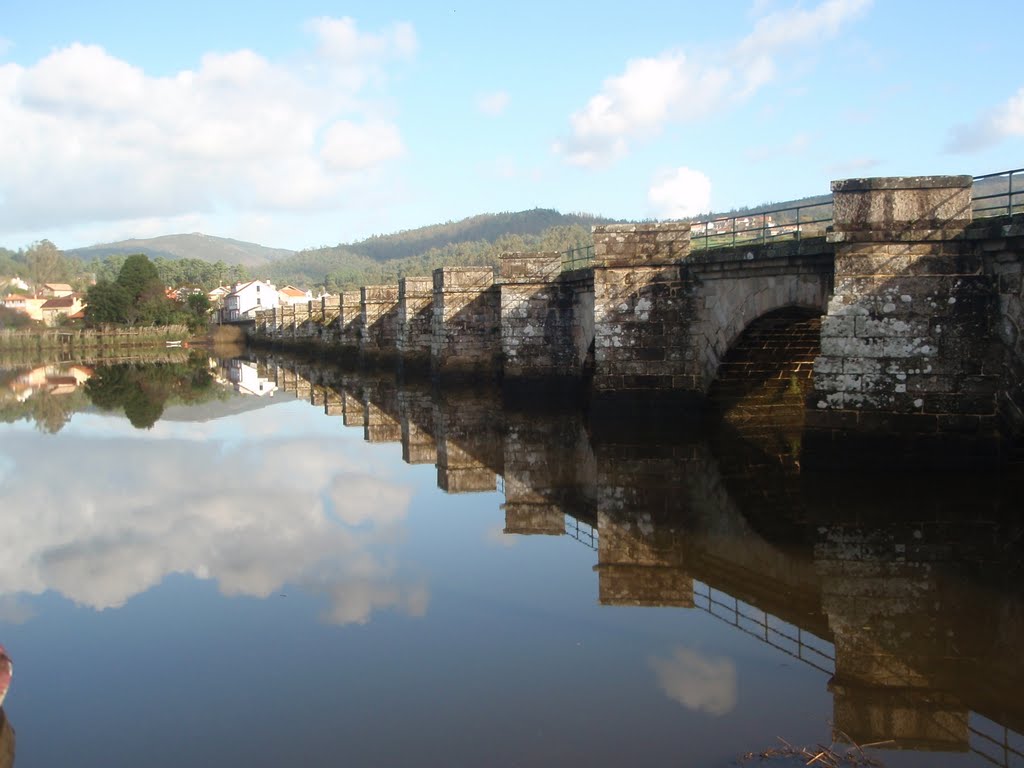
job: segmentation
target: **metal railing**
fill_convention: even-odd
[[[1024,168],[1005,171],[973,177],[972,205],[974,217],[979,218],[1006,215],[1024,212]]]
[[[726,623],[784,653],[826,674],[835,674],[834,646],[822,639],[721,591],[714,589],[709,585],[695,580],[693,584],[694,605]],[[814,647],[815,643],[831,647],[829,651]]]
[[[588,267],[593,263],[594,255],[594,245],[587,245],[567,250],[562,253],[562,271],[570,271],[583,268]]]
[[[831,200],[819,203],[787,207],[691,222],[691,250],[700,250],[750,244],[759,244],[784,239],[794,239],[798,241],[802,238],[821,236],[832,223],[833,205]]]
[[[586,523],[582,523],[576,518],[570,515],[565,515],[564,519],[566,535],[594,550],[598,549],[599,536],[596,528]]]

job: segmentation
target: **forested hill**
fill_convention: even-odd
[[[101,259],[113,255],[126,255],[143,253],[152,258],[158,257],[169,260],[182,259],[197,259],[211,263],[222,262],[227,265],[239,265],[249,267],[258,267],[279,258],[290,256],[295,251],[269,247],[233,239],[216,237],[199,233],[168,235],[145,239],[133,239],[64,251],[67,255],[87,261]]]
[[[512,251],[562,251],[591,243],[591,226],[613,220],[582,214],[562,214],[546,208],[522,212],[478,215],[464,220],[414,229],[331,247],[303,250],[267,265],[263,272],[276,283],[309,286],[325,286],[330,291],[391,282],[408,275],[428,275],[439,266],[497,265],[500,253]]]
[[[547,230],[557,227],[581,226],[589,230],[590,226],[613,222],[613,220],[585,214],[562,214],[554,209],[538,209],[525,211],[478,215],[457,221],[417,228],[386,235],[379,235],[341,247],[376,261],[386,261],[414,256],[450,245],[480,241],[493,242],[504,236],[541,236]]]

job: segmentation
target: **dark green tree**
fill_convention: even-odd
[[[116,283],[101,280],[87,290],[85,316],[87,325],[94,326],[106,324],[121,324],[128,321],[129,311],[132,301],[126,289]]]
[[[169,320],[169,304],[173,303],[166,296],[163,285],[156,267],[145,254],[134,254],[127,257],[118,275],[117,282],[129,295],[130,303],[126,315],[126,319],[129,325],[142,324],[166,324]]]

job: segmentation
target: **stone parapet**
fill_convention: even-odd
[[[562,269],[562,255],[558,252],[538,252],[534,253],[508,252],[500,255],[499,271],[502,284],[545,284],[555,282],[560,276]]]
[[[662,266],[676,263],[687,256],[690,250],[690,224],[686,222],[663,222],[665,223],[603,225],[594,227],[594,265],[604,267],[623,267]]]

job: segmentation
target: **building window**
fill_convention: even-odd
[[[257,297],[256,301],[257,305],[257,306],[261,305],[261,298]]]

